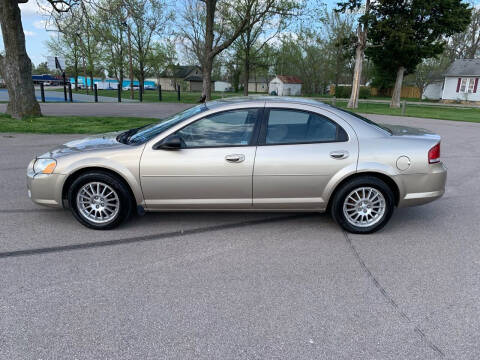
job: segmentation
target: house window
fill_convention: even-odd
[[[461,79],[460,92],[465,93],[474,93],[475,89],[475,78],[463,78]]]

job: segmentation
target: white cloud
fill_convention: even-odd
[[[21,12],[22,16],[29,15],[44,15],[46,12],[45,8],[47,8],[45,2],[44,0],[30,0],[26,3],[19,3],[19,5]]]
[[[31,37],[36,35],[36,33],[32,31],[24,30],[24,33],[26,37]]]
[[[34,27],[41,30],[45,29],[47,22],[46,20],[36,20],[38,21],[34,21],[33,24]]]

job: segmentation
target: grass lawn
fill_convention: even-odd
[[[84,134],[102,133],[133,128],[159,121],[159,119],[138,118],[128,117],[93,117],[71,116],[52,116],[34,117],[23,120],[12,119],[9,115],[4,114],[0,114],[0,132],[37,133],[60,134]]]
[[[181,92],[181,103],[197,103],[201,97],[201,92]],[[143,102],[159,102],[157,90],[145,90],[143,97]],[[167,91],[162,91],[162,102],[174,102],[178,103],[177,92]],[[223,97],[242,96],[244,95],[241,93],[230,93],[212,92],[212,99],[218,99]],[[98,90],[98,96],[102,96],[111,97],[117,98],[117,90]],[[125,89],[122,93],[122,99],[130,99],[130,91]],[[86,94],[86,90],[79,90],[77,91],[73,91],[73,98],[75,98],[75,94]],[[134,99],[139,100],[139,94],[138,90],[134,92]],[[63,89],[56,89],[55,91],[63,92]],[[88,94],[93,96],[93,92],[89,90]]]
[[[416,105],[407,105],[405,115],[403,116],[448,120],[472,122],[480,123],[480,109],[476,108],[468,108],[446,107],[438,106]],[[354,110],[356,112],[370,114],[391,115],[402,116],[401,109],[391,109],[388,104],[364,103],[360,103],[359,108]],[[336,101],[336,106],[347,109],[347,102]]]

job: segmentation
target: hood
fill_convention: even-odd
[[[84,138],[76,140],[73,140],[51,150],[38,157],[41,158],[57,158],[71,154],[75,153],[110,149],[123,147],[128,146],[117,141],[116,138],[121,132],[112,132],[104,134],[94,135]]]
[[[440,140],[440,136],[427,129],[411,127],[400,125],[380,124],[385,128],[389,129],[392,133],[392,135],[397,136],[403,136],[420,137],[427,138],[436,139]]]

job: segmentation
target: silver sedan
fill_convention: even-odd
[[[70,208],[75,218],[85,226],[95,229],[112,229],[134,214],[146,211],[249,211],[330,212],[335,221],[348,232],[371,233],[384,227],[397,207],[425,204],[442,196],[445,190],[446,170],[440,159],[440,137],[422,129],[380,125],[358,115],[312,100],[297,98],[267,97],[235,98],[201,104],[155,124],[122,132],[93,136],[67,143],[32,160],[27,171],[28,194],[35,203],[49,206]]]

